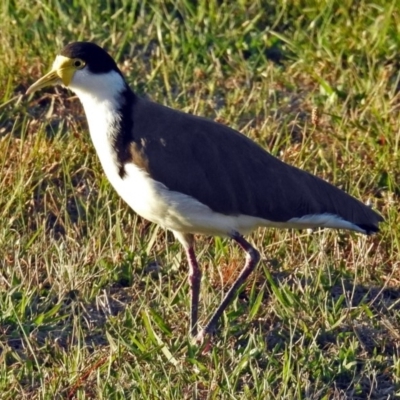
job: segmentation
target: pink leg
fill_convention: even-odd
[[[188,260],[189,266],[189,275],[188,277],[190,289],[191,302],[190,325],[190,332],[192,336],[196,336],[198,331],[198,311],[199,303],[200,289],[202,274],[197,262],[194,250],[193,242],[193,236],[189,246],[185,249]]]
[[[218,321],[225,309],[232,301],[236,295],[238,290],[254,270],[260,259],[259,252],[248,243],[240,234],[235,232],[231,236],[232,239],[236,241],[243,250],[247,253],[245,265],[238,277],[231,287],[203,330],[197,335],[197,341],[202,342],[205,335],[214,333]]]

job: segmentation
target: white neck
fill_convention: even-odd
[[[126,84],[123,79],[115,70],[105,74],[93,74],[85,70],[77,70],[69,87],[69,88],[76,93],[83,105],[89,126],[90,135],[104,170],[108,178],[112,181],[118,173],[118,165],[115,151],[113,145],[115,130],[121,117],[119,114],[119,103],[121,100],[121,94],[124,89]]]

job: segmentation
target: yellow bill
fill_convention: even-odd
[[[51,71],[45,75],[28,88],[26,94],[32,93],[47,86],[59,84],[63,84],[64,86],[68,87],[72,79],[74,74],[77,69],[82,68],[83,60],[73,59],[59,55],[55,58]]]

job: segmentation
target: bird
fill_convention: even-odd
[[[322,228],[345,229],[368,235],[378,232],[383,217],[370,207],[338,188],[310,173],[283,162],[245,135],[227,126],[205,118],[173,109],[136,94],[131,88],[115,61],[106,50],[92,42],[73,42],[66,45],[57,55],[50,71],[30,86],[25,93],[29,94],[51,85],[62,85],[76,94],[84,108],[92,141],[105,174],[120,197],[140,216],[172,232],[183,247],[187,256],[190,299],[189,332],[195,341],[202,342],[206,336],[211,336],[216,332],[219,319],[260,261],[260,252],[244,237],[257,228],[293,228],[297,229]],[[230,238],[246,253],[244,265],[240,273],[202,329],[198,322],[200,289],[202,274],[194,249],[195,238],[197,234]]]

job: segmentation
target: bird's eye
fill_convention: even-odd
[[[84,65],[85,65],[83,61],[79,59],[76,59],[74,62],[74,66],[79,69],[84,67]]]

